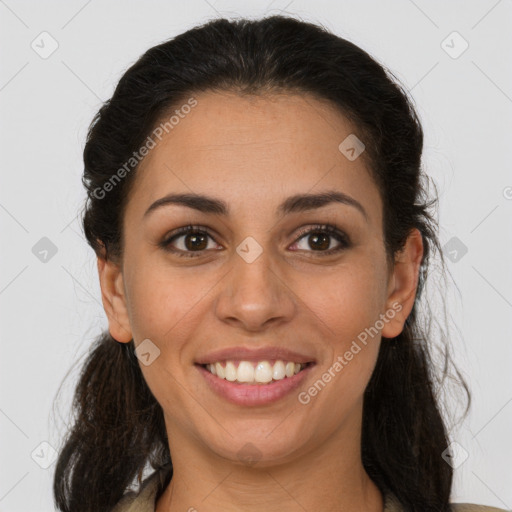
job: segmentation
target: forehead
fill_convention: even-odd
[[[129,208],[140,210],[167,193],[174,192],[199,192],[212,195],[232,197],[254,207],[276,199],[276,203],[286,196],[328,188],[336,188],[368,204],[368,210],[381,204],[378,191],[368,169],[364,153],[354,160],[349,160],[339,149],[340,143],[356,132],[356,128],[330,103],[307,95],[288,94],[240,95],[230,92],[218,92],[208,91],[193,95],[196,102],[195,107],[181,110],[179,105],[174,107],[173,111],[162,119],[163,124],[178,110],[172,125],[168,124],[155,146],[144,159],[138,169]]]

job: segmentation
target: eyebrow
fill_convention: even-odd
[[[291,196],[281,203],[277,210],[277,215],[283,215],[314,210],[325,206],[332,203],[339,203],[354,207],[362,214],[368,223],[368,215],[362,204],[350,196],[341,192],[333,190],[328,190],[323,192],[315,194],[299,194]],[[164,206],[171,205],[178,205],[187,207],[208,214],[227,216],[231,215],[228,205],[222,200],[216,198],[194,193],[176,194],[171,193],[153,202],[146,211],[143,216],[144,219],[152,212]]]

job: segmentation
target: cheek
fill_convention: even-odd
[[[372,272],[341,272],[327,281],[328,285],[322,294],[318,293],[318,300],[315,305],[310,305],[328,328],[323,330],[323,338],[330,356],[323,362],[318,377],[323,383],[313,385],[314,389],[304,390],[312,396],[317,393],[319,398],[316,407],[331,411],[326,416],[326,428],[336,428],[362,404],[362,398],[375,366],[381,342],[381,329],[376,326],[385,303],[382,297],[378,276]]]
[[[178,269],[146,256],[139,264],[134,262],[128,289],[129,299],[129,315],[133,334],[136,343],[148,338],[154,341],[160,348],[165,358],[181,358],[187,341],[206,316],[211,305],[210,298],[212,291],[218,283],[219,275],[213,272],[202,272],[192,267],[185,269]]]
[[[128,284],[129,304],[129,313],[132,330],[136,341],[148,338],[163,341],[184,318],[198,300],[196,295],[200,297],[200,291],[195,289],[188,280],[185,284],[183,278],[161,265],[145,264],[133,265],[136,270],[131,273],[131,278]]]
[[[308,287],[309,306],[325,324],[336,351],[343,351],[350,345],[352,340],[357,339],[359,335],[373,329],[385,305],[385,281],[382,274],[374,263],[373,265],[348,266],[322,280],[322,285],[319,280],[316,287]],[[363,334],[360,338],[364,338]]]

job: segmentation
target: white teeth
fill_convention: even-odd
[[[285,370],[285,366],[283,361],[276,361],[276,362],[273,367],[273,372],[272,376],[274,380],[280,380],[284,378],[286,373]]]
[[[273,375],[273,371],[272,367],[268,361],[262,361],[257,364],[254,374],[254,381],[261,383],[267,383],[272,381]]]
[[[295,368],[295,364],[292,362],[287,362],[286,367],[286,376],[289,377],[293,376],[294,374]]]
[[[209,368],[211,372],[215,374],[219,377],[224,379],[225,377],[225,371],[224,367],[222,367],[221,363],[216,363],[214,364],[208,365],[208,369]],[[215,368],[215,373],[212,370],[212,368]]]
[[[224,367],[221,362],[205,365],[210,372],[218,377],[232,382],[236,381],[240,383],[255,383],[264,384],[273,381],[281,380],[287,377],[289,378],[301,371],[306,365],[292,362],[285,362],[281,360],[277,360],[273,366],[267,361],[260,361],[255,365],[249,361],[240,361],[237,369],[233,361],[227,361]]]
[[[241,361],[239,364],[236,375],[237,375],[236,379],[239,382],[254,382],[254,368],[252,364],[246,361]]]
[[[237,371],[234,365],[231,361],[226,362],[225,373],[225,379],[232,382],[236,380],[237,376]]]

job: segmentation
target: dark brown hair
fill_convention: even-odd
[[[184,100],[199,91],[215,90],[236,91],[242,94],[258,94],[270,91],[296,91],[328,101],[355,124],[359,138],[366,144],[365,157],[383,200],[383,226],[387,255],[391,263],[414,227],[423,234],[424,252],[415,304],[399,337],[383,340],[374,372],[365,392],[362,437],[362,460],[367,473],[381,490],[392,492],[408,511],[437,512],[448,511],[453,469],[440,456],[449,444],[435,389],[448,373],[451,361],[447,343],[441,350],[442,364],[433,364],[431,350],[435,341],[419,323],[418,304],[428,273],[430,259],[436,250],[444,266],[433,216],[421,167],[423,131],[408,95],[391,73],[358,46],[316,25],[281,16],[272,16],[257,21],[216,19],[147,50],[122,76],[111,99],[105,102],[92,121],[85,146],[83,183],[88,193],[83,216],[84,234],[97,256],[114,259],[122,256],[122,218],[137,166],[106,192],[105,185],[142,145],[159,121]],[[94,512],[112,509],[137,476],[139,483],[146,464],[156,469],[172,462],[162,409],[148,388],[134,353],[133,339],[129,344],[117,343],[107,331],[96,340],[81,371],[73,402],[74,420],[57,461],[54,482],[54,497],[59,510],[69,512]]]

